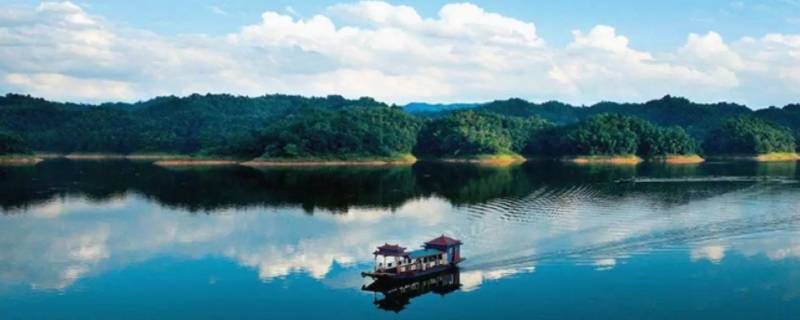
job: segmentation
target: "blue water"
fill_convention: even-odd
[[[0,169],[0,319],[134,319],[373,318],[634,319],[793,319],[800,310],[800,191],[795,164],[710,164],[681,168],[643,167],[579,167],[551,164],[506,168],[458,168],[353,169],[347,172],[286,169],[263,170],[232,168],[178,170],[125,162],[109,164],[64,162]],[[362,290],[369,281],[358,274],[369,267],[375,245],[394,241],[411,248],[443,232],[463,240],[466,261],[457,275],[456,288],[443,294],[432,287],[401,298]],[[387,310],[381,300],[396,302]]]

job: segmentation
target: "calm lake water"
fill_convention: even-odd
[[[0,167],[0,319],[102,319],[311,318],[355,319],[360,318],[453,319],[476,318],[517,319],[557,318],[594,319],[790,319],[800,314],[800,184],[795,163],[710,163],[686,166],[642,165],[636,167],[580,166],[544,162],[505,168],[420,163],[413,166],[388,168],[258,169],[243,167],[169,169],[138,162],[51,161],[28,167]],[[386,241],[412,247],[443,233],[461,239],[466,260],[459,272],[382,294],[361,290],[368,282],[358,273],[371,267],[373,249]]]

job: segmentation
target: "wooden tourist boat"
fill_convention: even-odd
[[[443,235],[424,243],[421,249],[410,251],[398,245],[385,244],[379,247],[373,253],[375,257],[375,265],[372,272],[362,272],[362,277],[370,277],[374,279],[395,280],[411,280],[458,268],[457,265],[465,259],[461,257],[460,252],[461,241]]]

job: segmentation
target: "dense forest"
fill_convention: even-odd
[[[609,114],[601,114],[572,124],[553,128],[537,136],[535,140],[528,144],[525,155],[554,156],[597,155],[635,155],[645,158],[669,155],[686,155],[698,153],[697,144],[681,127],[672,127],[666,128],[658,127],[647,121],[633,117]]]
[[[713,154],[761,154],[781,152],[794,152],[796,148],[796,143],[791,131],[785,127],[781,127],[761,119],[749,117],[736,117],[727,120],[720,126],[709,133],[702,146],[706,152]]]
[[[263,147],[259,147],[256,153],[263,153],[263,158],[353,159],[373,157],[396,159],[410,154],[415,144],[421,121],[395,107],[378,108],[364,107],[355,107],[333,111],[322,108],[309,108],[299,113],[291,115],[268,126],[262,135]]]
[[[354,107],[389,107],[371,99],[349,100],[339,96],[330,96],[323,98],[308,98],[296,96],[274,95],[253,98],[228,95],[193,95],[186,97],[163,97],[131,104],[120,103],[96,105],[84,105],[52,102],[27,96],[9,94],[0,99],[0,129],[17,135],[25,141],[27,148],[41,152],[76,153],[158,153],[175,154],[248,156],[257,153],[251,149],[259,147],[265,131],[271,125],[312,108],[331,111],[348,109]]]
[[[9,154],[24,154],[29,152],[25,143],[22,138],[15,134],[0,131],[0,155]]]
[[[703,136],[710,130],[720,124],[724,119],[735,116],[761,114],[761,110],[756,112],[743,105],[728,103],[702,104],[692,102],[687,99],[668,95],[663,98],[642,103],[626,103],[602,102],[589,106],[576,106],[554,101],[539,103],[534,103],[519,99],[500,100],[484,104],[473,109],[481,111],[509,116],[527,117],[532,116],[538,116],[555,124],[560,125],[574,123],[595,116],[603,114],[618,114],[640,118],[659,126],[680,126],[696,138]],[[441,112],[418,113],[424,116],[434,117],[441,116]],[[800,126],[800,116],[797,120]]]
[[[645,158],[669,154],[744,155],[794,151],[800,132],[800,105],[788,105],[782,108],[772,107],[755,111],[742,105],[728,103],[700,104],[670,96],[644,103],[623,103],[603,102],[589,106],[575,106],[558,102],[532,103],[518,98],[482,104],[442,105],[414,104],[405,109],[366,98],[346,99],[340,96],[310,97],[279,95],[248,97],[219,94],[162,97],[135,103],[110,103],[95,105],[53,102],[24,95],[9,94],[0,98],[0,154],[17,154],[31,152],[76,153],[159,154],[274,159],[366,159],[403,157],[412,154],[424,158],[467,158],[480,155],[519,154],[528,157],[555,157],[579,155],[637,155]]]
[[[506,117],[493,114],[470,111],[457,111],[447,116],[427,122],[419,132],[418,139],[414,152],[416,155],[428,158],[452,158],[469,157],[479,155],[488,155],[521,153],[540,131],[553,126],[548,122],[537,117]]]

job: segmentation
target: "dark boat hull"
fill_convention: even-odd
[[[455,263],[441,265],[423,270],[398,273],[361,272],[362,277],[370,277],[377,280],[404,281],[409,281],[433,275],[440,273],[457,269],[457,264],[463,261],[463,259]]]
[[[377,307],[384,310],[398,312],[403,310],[410,302],[410,300],[419,296],[430,293],[435,293],[444,296],[457,290],[461,287],[458,267],[436,273],[407,280],[378,279],[367,285],[362,286],[362,290],[382,294],[384,298],[375,298],[374,303]]]

